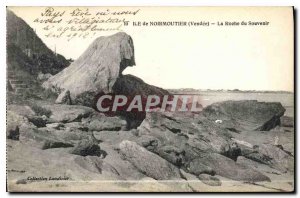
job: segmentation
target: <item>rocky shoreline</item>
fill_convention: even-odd
[[[178,185],[184,181],[189,182],[190,177],[202,182],[200,186],[224,186],[224,178],[244,184],[249,183],[256,184],[261,182],[270,185],[281,181],[273,180],[272,175],[278,177],[293,174],[294,157],[287,144],[274,145],[274,142],[256,144],[243,138],[245,131],[233,130],[232,124],[228,129],[226,123],[215,123],[212,118],[213,112],[208,118],[204,116],[206,111],[210,110],[214,105],[207,107],[201,114],[191,115],[183,115],[157,112],[147,113],[146,118],[137,129],[126,130],[126,121],[118,117],[107,117],[87,107],[70,105],[55,105],[41,104],[42,108],[51,109],[52,114],[48,117],[42,115],[38,116],[29,106],[9,105],[7,113],[7,131],[8,167],[17,170],[25,170],[21,173],[15,172],[8,172],[9,181],[15,181],[10,186],[21,185],[19,181],[25,180],[26,185],[33,186],[32,181],[25,179],[37,171],[45,177],[52,177],[60,174],[75,182],[83,181],[87,182],[100,180],[119,181],[141,181],[146,180],[178,182]],[[287,124],[286,120],[270,131],[256,131],[255,133],[274,133],[283,135],[287,132],[278,132]],[[223,119],[236,124],[238,120],[223,115]],[[31,122],[32,118],[36,120],[44,120],[45,126]],[[274,114],[267,121],[259,124],[262,126],[274,119]],[[217,104],[223,111],[227,102]],[[237,101],[239,105],[248,103],[249,101]],[[281,190],[292,190],[293,186]],[[257,105],[262,105],[257,102],[251,101]],[[246,133],[254,133],[253,130]],[[37,168],[35,164],[40,164]]]
[[[152,95],[162,96],[171,94],[166,90],[147,84],[137,77],[121,74],[124,69],[135,64],[133,42],[131,37],[125,33],[118,33],[111,36],[97,38],[80,58],[55,75],[49,75],[40,82],[46,91],[54,92],[59,95],[54,102],[32,97],[22,103],[7,103],[7,166],[9,170],[7,174],[9,191],[162,191],[166,192],[243,191],[293,191],[294,187],[294,122],[293,118],[284,116],[285,108],[278,102],[260,102],[256,100],[227,101],[214,103],[205,107],[201,112],[162,112],[158,110],[150,112],[122,112],[113,116],[108,116],[94,109],[94,97],[101,92],[132,96],[137,95],[145,96]],[[65,181],[43,181],[26,179],[30,177],[41,178],[69,178]]]

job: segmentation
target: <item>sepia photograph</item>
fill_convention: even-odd
[[[295,112],[295,63],[294,6],[212,7],[102,6],[6,6],[6,183],[8,192],[186,192],[190,193],[225,192],[295,192]]]

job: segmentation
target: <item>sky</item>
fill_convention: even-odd
[[[99,11],[114,10],[122,11],[127,10],[135,11],[139,9],[138,14],[125,16],[130,22],[129,26],[122,26],[122,30],[132,37],[135,49],[136,66],[127,68],[123,73],[136,75],[147,83],[164,88],[224,89],[257,90],[276,90],[293,91],[294,83],[293,56],[294,58],[293,17],[292,8],[286,7],[231,7],[226,8],[218,7],[130,7],[126,8],[116,7],[90,7],[88,12],[95,13]],[[114,34],[118,31],[91,33],[86,39],[76,38],[69,40],[65,37],[57,38],[49,38],[45,36],[47,32],[43,29],[46,25],[34,22],[37,17],[41,18],[41,14],[46,7],[9,7],[15,14],[23,19],[32,27],[47,46],[53,50],[56,46],[56,51],[68,58],[72,58],[76,60],[97,37]],[[218,23],[248,21],[269,21],[269,26],[220,26],[216,25],[187,27],[145,26],[132,26],[133,21],[137,22],[164,21],[186,21]],[[55,7],[55,11],[70,13],[75,7]],[[69,15],[64,15],[63,20],[71,19]]]

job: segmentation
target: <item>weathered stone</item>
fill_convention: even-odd
[[[236,161],[239,155],[240,157],[242,153],[241,149],[236,142],[233,142],[231,145],[229,144],[225,147],[223,152],[221,154],[225,156],[230,158],[231,159],[235,161]]]
[[[73,145],[69,143],[65,142],[56,141],[50,140],[46,140],[44,143],[44,145],[42,147],[43,150],[47,149],[56,148],[62,148],[73,147]]]
[[[97,38],[83,54],[83,55],[68,67],[45,82],[43,83],[43,87],[54,91],[60,93],[56,103],[64,103],[63,100],[65,98],[73,104],[82,105],[94,108],[96,108],[97,97],[102,94],[110,92],[120,95],[124,95],[131,97],[138,95],[145,97],[149,95],[154,95],[162,97],[165,95],[169,95],[168,91],[162,89],[148,84],[136,77],[131,75],[122,75],[122,71],[128,66],[131,66],[135,64],[133,43],[131,37],[125,33],[121,32],[110,36]],[[145,117],[145,112],[136,112],[118,111],[113,115],[123,116],[127,122],[127,129],[137,128]]]
[[[109,172],[116,175],[119,175],[118,171],[112,166],[96,156],[79,156],[75,158],[75,163],[82,167],[83,168],[95,173],[102,174],[104,170],[105,171]]]
[[[146,97],[150,95],[155,95],[161,97],[165,95],[169,95],[168,91],[163,89],[146,83],[141,79],[135,76],[131,75],[120,75],[117,79],[113,87],[113,92],[119,94],[133,97],[134,96],[139,95],[142,97]]]
[[[91,140],[85,139],[83,140],[82,140],[76,145],[75,146],[70,152],[72,154],[84,156],[89,156],[87,155],[95,156],[99,156],[101,155],[101,151],[99,145],[95,142]]]
[[[49,118],[53,121],[51,122],[62,122],[64,123],[77,121],[81,121],[82,118],[85,118],[89,116],[94,112],[96,112],[94,110],[88,107],[82,106],[72,105],[58,104],[55,104],[51,105],[43,105],[42,107],[46,109],[51,110],[52,114]]]
[[[263,144],[259,146],[258,151],[262,154],[269,157],[270,158],[271,166],[272,167],[281,171],[288,171],[286,170],[293,171],[294,169],[294,159],[292,155],[288,152],[284,150],[283,149],[282,147],[268,144]]]
[[[138,145],[139,144],[148,150],[152,152],[156,150],[159,144],[159,140],[156,138],[152,136],[146,135],[142,135],[144,136],[139,137],[137,141]]]
[[[211,186],[221,186],[222,183],[221,182],[218,178],[207,174],[202,174],[198,175],[198,178],[204,183]]]
[[[132,75],[120,75],[117,79],[112,89],[115,94],[128,96],[126,97],[131,98],[133,98],[137,95],[141,96],[142,100],[142,107],[146,107],[147,96],[152,95],[159,96],[157,97],[163,98],[164,95],[170,95],[168,91],[163,89],[146,83],[142,80]],[[143,111],[131,112],[129,112],[125,110],[116,112],[118,116],[119,115],[120,115],[126,119],[127,123],[127,127],[128,129],[137,128],[141,123],[144,120],[146,113],[143,108]],[[160,102],[157,106],[161,106]]]
[[[28,123],[24,122],[20,127],[20,140],[23,141],[29,141],[34,140],[35,144],[34,145],[40,148],[44,148],[65,147],[67,147],[63,145],[71,144],[71,140],[65,137],[68,137],[73,134],[68,134],[68,136],[65,136],[65,132],[64,131],[60,131],[53,128],[44,127],[38,128],[29,122]]]
[[[213,169],[216,173],[216,174],[233,180],[249,182],[270,181],[270,178],[255,170],[248,167],[243,166],[239,164],[237,164],[232,160],[226,157],[216,153],[203,153],[203,156],[201,157],[201,161],[204,165],[208,166]]]
[[[65,123],[64,126],[66,130],[73,131],[81,131],[86,132],[90,129],[82,122],[71,122],[69,123]],[[83,119],[84,121],[84,118]]]
[[[272,168],[268,165],[254,161],[245,157],[241,156],[239,156],[236,162],[237,164],[241,164],[241,165],[249,167],[260,171],[273,174],[277,175],[281,175],[282,173],[279,171],[273,168]]]
[[[53,128],[59,130],[59,129],[64,127],[64,124],[62,123],[49,123],[51,124],[46,124],[46,127],[51,128]]]
[[[104,36],[97,38],[80,57],[69,66],[59,73],[47,80],[42,86],[48,89],[65,90],[69,90],[71,95],[72,101],[77,95],[91,91],[96,94],[102,91],[106,92],[110,92],[115,82],[119,76],[126,67],[135,65],[133,41],[130,36],[123,32],[119,32],[111,36],[104,37]]]
[[[143,137],[145,135],[153,137],[159,141],[159,145],[153,151],[171,163],[181,166],[187,164],[192,160],[198,157],[202,152],[216,152],[221,153],[225,150],[223,149],[231,141],[227,131],[219,127],[204,117],[197,116],[196,118],[190,117],[176,113],[151,112],[146,114],[146,117],[138,129],[139,135]],[[171,146],[173,149],[163,149]]]
[[[41,141],[50,140],[50,141],[59,142],[66,142],[75,145],[82,140],[86,139],[89,140],[94,140],[91,132],[82,131],[79,129],[72,129],[68,130],[68,127],[64,128],[57,129],[48,127],[44,127],[42,128],[38,128],[38,131],[33,133],[33,136],[42,138]]]
[[[175,147],[171,145],[165,145],[167,146],[160,147],[157,152],[159,155],[160,156],[173,164],[179,167],[180,167],[184,164],[185,156],[185,151],[176,147]]]
[[[221,120],[220,127],[225,128],[232,131],[241,131],[246,130],[250,131],[254,130],[263,131],[269,130],[275,127],[280,124],[280,117],[284,115],[285,110],[281,104],[282,103],[268,102],[259,102],[255,100],[245,100],[241,101],[227,101],[223,102],[215,103],[203,109],[202,114],[210,120],[212,121]]]
[[[28,116],[28,121],[32,123],[37,127],[45,127],[47,122],[47,119],[44,118],[40,116]]]
[[[70,91],[69,90],[65,90],[61,92],[57,98],[55,102],[57,104],[65,104],[70,105],[72,104],[70,95]]]
[[[202,159],[201,158],[197,158],[193,160],[188,164],[187,169],[188,172],[196,175],[203,174],[215,175],[216,173],[211,167],[207,166],[202,163]]]
[[[259,147],[258,145],[254,145],[253,148],[246,147],[242,147],[242,153],[241,155],[247,158],[252,160],[263,164],[270,165],[272,164],[272,158],[269,157],[269,156],[262,154],[264,153],[259,152]]]
[[[168,180],[177,179],[181,178],[180,175],[179,169],[177,168],[173,165],[157,155],[148,151],[134,142],[128,141],[127,140],[120,143],[120,152],[124,155],[125,159],[132,163],[137,169],[146,175],[155,179],[160,180]]]
[[[82,120],[82,123],[91,131],[108,131],[106,130],[114,131],[125,130],[126,128],[126,121],[121,119],[121,118],[116,116],[112,117],[108,117],[102,114],[95,112],[93,115],[87,118]]]
[[[123,140],[127,140],[136,142],[136,137],[132,135],[132,134],[127,131],[92,131],[94,138],[100,142],[104,142],[109,145],[110,145],[115,149],[119,149],[119,146],[118,146]]]
[[[280,145],[264,144],[260,144],[262,145],[255,145],[253,149],[247,148],[243,148],[242,155],[243,156],[254,161],[267,165],[282,172],[291,171],[295,170],[294,169],[294,158],[292,153],[286,150]]]

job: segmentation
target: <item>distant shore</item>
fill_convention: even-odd
[[[280,91],[262,90],[242,90],[236,89],[230,90],[220,89],[216,90],[212,89],[200,89],[184,88],[180,88],[178,89],[167,89],[168,91],[172,93],[185,92],[185,93],[187,92],[191,93],[192,92],[212,92],[229,93],[271,93],[294,94],[294,92],[290,91]]]

